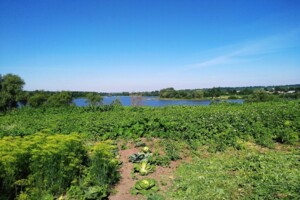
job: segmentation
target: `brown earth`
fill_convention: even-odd
[[[155,172],[146,176],[140,176],[139,174],[135,174],[135,177],[132,176],[133,164],[127,160],[131,154],[139,152],[141,148],[135,148],[133,143],[125,145],[129,148],[128,149],[119,151],[120,159],[123,163],[120,169],[121,177],[120,181],[114,188],[115,193],[110,195],[109,200],[138,200],[146,198],[140,195],[134,196],[130,194],[130,190],[134,185],[136,181],[146,177],[149,178],[154,178],[158,182],[160,189],[160,193],[166,192],[171,185],[174,178],[174,172],[181,162],[187,161],[186,162],[190,161],[190,158],[185,159],[171,162],[169,167],[165,167],[157,166]],[[153,143],[146,143],[150,148],[153,147]]]

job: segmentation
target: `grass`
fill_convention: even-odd
[[[300,152],[298,147],[282,147],[273,149],[261,148],[255,145],[246,145],[245,150],[236,150],[230,149],[220,153],[210,153],[205,149],[200,150],[199,156],[196,156],[191,163],[180,166],[176,173],[176,178],[172,187],[168,193],[166,199],[178,199],[182,200],[205,199],[300,199]]]

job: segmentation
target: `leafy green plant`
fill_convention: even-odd
[[[139,152],[140,153],[136,153],[129,156],[129,161],[135,163],[139,163],[143,161],[147,161],[152,155],[151,153],[147,153]]]
[[[155,194],[159,189],[157,182],[155,179],[146,178],[141,180],[140,180],[135,183],[134,188],[131,189],[131,192],[133,195],[140,194],[147,196],[152,195],[150,194]]]
[[[149,137],[156,137],[181,141],[196,141],[200,145],[204,145],[215,144],[215,149],[223,151],[228,147],[232,147],[236,148],[236,140],[241,139],[247,141],[254,141],[263,146],[272,147],[274,141],[290,144],[294,144],[299,142],[299,131],[300,123],[298,122],[300,117],[298,110],[300,110],[299,100],[276,102],[255,103],[239,105],[223,104],[207,107],[188,107],[178,106],[159,108],[153,108],[143,107],[135,108],[125,107],[122,109],[112,109],[106,106],[101,106],[96,108],[84,107],[37,108],[23,107],[0,116],[0,137],[9,136],[24,136],[34,134],[37,132],[46,132],[49,134],[69,134],[73,132],[83,133],[89,135],[94,141],[101,140],[122,138],[125,139],[136,139],[144,136]],[[177,159],[175,153],[180,151],[172,150],[173,146],[169,152],[172,159]]]
[[[106,194],[105,188],[98,186],[91,186],[93,187],[89,187],[85,192],[84,197],[85,200],[92,200],[103,199],[107,197],[107,192]]]
[[[148,196],[147,200],[165,200],[165,197],[163,195],[156,193],[157,194],[152,194]]]
[[[129,149],[128,148],[126,144],[122,144],[121,147],[122,151],[123,150]]]
[[[130,172],[131,177],[133,180],[137,180],[138,179],[134,171],[134,170]]]
[[[147,145],[140,139],[135,139],[134,142],[134,146],[137,147],[144,147]]]
[[[176,141],[168,140],[164,140],[163,142],[165,149],[166,154],[170,159],[170,160],[174,161],[180,159],[181,159],[179,151],[179,147],[177,143],[176,145]]]
[[[153,173],[155,170],[155,166],[150,164],[150,163],[146,161],[143,161],[139,163],[135,163],[134,166],[134,172],[139,172],[140,175],[145,176],[149,174],[149,173]]]
[[[165,155],[163,156],[159,154],[154,154],[153,156],[148,159],[148,162],[154,165],[161,166],[165,166],[163,167],[169,166],[171,161],[169,157]]]

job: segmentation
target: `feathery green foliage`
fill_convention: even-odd
[[[96,188],[99,196],[107,196],[109,191],[109,186],[117,182],[119,178],[118,167],[118,162],[115,158],[115,146],[109,142],[98,143],[87,149],[78,134],[63,135],[59,134],[54,135],[38,134],[22,137],[5,137],[0,140],[0,198],[9,199],[15,198],[19,195],[19,199],[25,198],[34,199],[41,199],[47,196],[57,196],[66,192],[70,186],[79,187],[78,191],[84,194],[89,192],[95,194]]]

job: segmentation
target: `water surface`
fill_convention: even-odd
[[[157,97],[152,97],[148,96],[150,97],[143,97],[141,102],[139,103],[143,106],[152,106],[156,107],[160,106],[179,105],[190,105],[188,106],[201,105],[206,106],[210,105],[211,101],[212,100],[164,100],[160,99]],[[116,99],[118,98],[121,102],[123,106],[131,106],[132,104],[131,97],[129,96],[105,96],[103,99],[103,105],[107,105],[111,103]],[[78,99],[74,99],[74,103],[78,106],[83,107],[81,106],[86,106],[88,105],[85,98],[76,98]],[[243,103],[244,100],[238,99],[240,100],[227,100],[225,101],[236,103]]]

